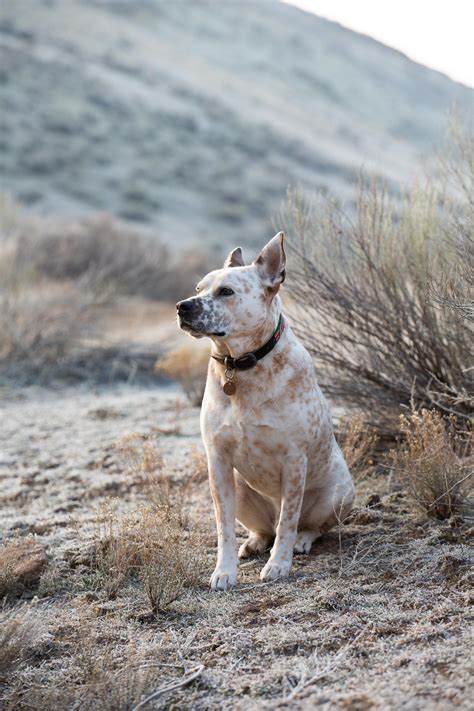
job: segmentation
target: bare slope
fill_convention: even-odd
[[[0,152],[3,188],[13,191],[28,206],[61,213],[80,213],[105,209],[123,218],[155,226],[168,239],[189,240],[198,238],[210,243],[259,242],[290,183],[332,189],[341,197],[348,197],[361,166],[392,181],[409,178],[419,167],[421,157],[439,139],[449,108],[454,103],[467,110],[472,99],[472,91],[370,39],[289,6],[273,2],[246,2],[125,0],[20,0],[0,6],[1,83]]]

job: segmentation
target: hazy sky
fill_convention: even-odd
[[[378,40],[407,54],[411,59],[443,72],[452,78],[469,86],[474,86],[474,0],[291,0],[283,0],[319,15],[338,22],[347,27],[371,36]]]

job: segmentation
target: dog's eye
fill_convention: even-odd
[[[219,290],[217,295],[220,296],[229,296],[234,294],[235,293],[231,288],[227,287],[221,287]]]

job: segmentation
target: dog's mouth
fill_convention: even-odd
[[[183,317],[179,315],[179,325],[182,330],[186,331],[192,335],[196,337],[209,336],[214,336],[221,337],[225,336],[225,331],[208,332],[201,328],[183,319]]]

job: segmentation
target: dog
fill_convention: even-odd
[[[213,342],[201,414],[201,430],[208,461],[210,488],[214,506],[218,541],[217,563],[210,581],[211,589],[224,591],[237,583],[238,559],[261,553],[272,545],[269,559],[259,575],[262,581],[286,578],[291,570],[293,553],[308,553],[315,540],[348,515],[353,505],[354,487],[348,467],[334,436],[330,409],[318,385],[314,365],[308,352],[294,334],[283,314],[279,290],[285,278],[286,261],[283,232],[279,232],[266,245],[250,265],[245,265],[240,246],[231,251],[222,268],[210,272],[196,286],[196,295],[177,303],[178,326],[195,338],[208,337]],[[247,529],[248,537],[236,554],[235,519]]]

